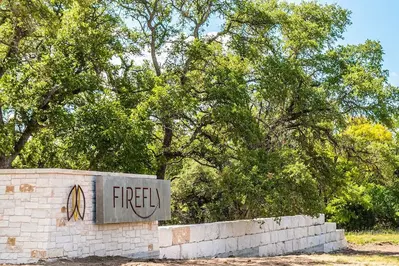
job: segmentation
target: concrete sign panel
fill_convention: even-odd
[[[135,222],[163,220],[167,220],[171,218],[170,189],[170,181],[145,178],[119,177],[108,176],[96,176],[96,224]]]

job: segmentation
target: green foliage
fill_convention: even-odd
[[[69,150],[71,158],[85,158],[84,163],[80,168],[84,168],[96,170],[126,172],[135,173],[146,173],[151,171],[151,164],[152,156],[149,152],[146,146],[149,141],[149,123],[145,121],[140,121],[130,114],[129,110],[124,109],[118,102],[105,98],[99,99],[94,103],[89,104],[79,109],[76,113],[76,119],[74,127],[74,131],[68,141],[70,144]]]
[[[6,32],[0,36],[0,145],[0,167],[11,167],[12,163],[20,154],[33,135],[39,136],[44,128],[50,129],[57,129],[64,126],[77,107],[85,104],[93,95],[102,91],[104,87],[102,72],[110,66],[110,60],[118,48],[118,41],[114,36],[118,20],[109,15],[101,1],[90,0],[84,1],[2,1],[0,5],[1,10],[0,32]]]
[[[300,213],[315,215],[323,211],[324,206],[317,192],[317,183],[303,164],[296,163],[288,164],[279,172],[263,174],[256,166],[246,170],[243,164],[236,164],[225,167],[222,171],[190,161],[186,161],[183,165],[174,166],[179,168],[178,174],[172,179],[173,219],[170,223],[196,223],[211,222],[223,220],[246,219],[250,218],[287,215],[294,215]],[[280,196],[284,193],[284,197]]]
[[[176,0],[125,0],[111,1],[89,0],[45,0],[17,1],[5,0],[0,3],[0,160],[0,168],[19,167],[59,167],[156,174],[158,178],[172,180],[174,204],[174,222],[198,222],[264,216],[322,212],[328,203],[332,215],[346,224],[359,212],[346,207],[350,201],[367,215],[377,197],[388,200],[390,194],[381,190],[370,191],[367,182],[389,189],[395,182],[394,174],[397,167],[396,141],[392,132],[398,113],[398,88],[388,84],[388,73],[383,68],[383,50],[379,42],[369,40],[359,45],[339,45],[338,41],[350,23],[350,12],[336,5],[323,5],[316,2],[290,3],[274,0],[245,1],[241,0],[186,1]],[[219,32],[210,35],[204,31],[214,16],[224,21]]]
[[[359,230],[384,229],[389,228],[397,228],[399,223],[399,187],[397,182],[391,186],[386,186],[371,184],[367,186],[360,186],[354,185],[348,186],[347,191],[341,196],[330,201],[326,209],[327,215],[332,221],[336,221],[338,225],[350,231]]]
[[[390,131],[380,124],[372,124],[363,118],[351,119],[349,126],[342,134],[346,144],[352,151],[347,153],[350,155],[340,159],[340,164],[345,175],[345,186],[342,186],[334,198],[330,200],[326,209],[328,216],[331,220],[335,221],[341,226],[349,230],[364,230],[384,228],[397,228],[399,220],[398,212],[399,204],[398,197],[397,160],[396,149],[397,145],[394,140]]]

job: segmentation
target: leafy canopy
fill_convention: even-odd
[[[398,88],[388,84],[388,72],[382,69],[383,51],[379,42],[370,40],[358,45],[337,45],[349,23],[350,12],[338,6],[307,2],[296,4],[273,0],[246,1],[242,0],[126,0],[110,1],[90,0],[82,1],[52,0],[16,1],[6,0],[1,3],[0,41],[0,167],[60,167],[156,174],[159,179],[172,179],[175,186],[176,213],[181,221],[224,219],[299,213],[318,213],[349,182],[357,182],[364,171],[368,180],[390,180],[395,167],[395,159],[387,148],[393,142],[391,132],[397,116]],[[222,21],[219,32],[207,33],[206,29],[216,16]],[[189,191],[187,185],[197,183],[201,191]],[[198,212],[190,213],[192,207]]]

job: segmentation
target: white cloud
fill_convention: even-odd
[[[394,71],[393,71],[391,72],[390,73],[389,78],[388,80],[391,84],[395,86],[399,86],[399,73]]]

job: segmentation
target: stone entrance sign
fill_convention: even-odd
[[[171,218],[170,193],[170,181],[144,178],[118,177],[111,176],[96,176],[96,223],[99,224],[148,221],[167,220]]]

